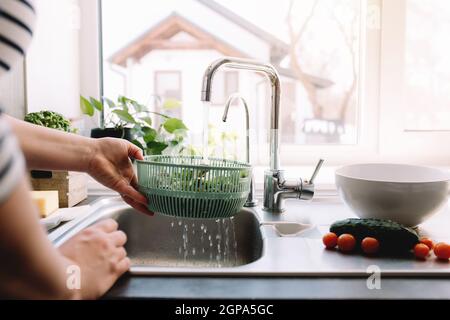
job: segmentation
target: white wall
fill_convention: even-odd
[[[78,0],[36,0],[37,20],[34,37],[26,58],[27,94],[28,111],[32,112],[46,109],[59,112],[67,117],[72,118],[79,116],[79,98],[80,88],[79,39],[80,13]]]
[[[11,71],[0,77],[0,106],[4,112],[16,118],[23,119],[26,111],[25,104],[24,72],[24,65],[23,61],[14,66]]]

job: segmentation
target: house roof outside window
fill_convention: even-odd
[[[200,21],[192,21],[192,17],[186,17],[178,12],[172,12],[153,26],[109,57],[108,61],[113,64],[126,66],[126,61],[131,58],[138,61],[143,57],[153,50],[215,50],[224,55],[247,58],[260,59],[260,57],[255,57],[248,54],[249,50],[244,50],[240,49],[241,44],[237,43],[233,37],[229,37],[225,39],[225,35],[221,35],[208,31],[206,27],[200,25]],[[235,26],[252,35],[267,45],[268,59],[274,65],[282,76],[295,79],[295,75],[291,70],[280,65],[281,61],[288,56],[289,44],[266,31],[244,18],[225,7],[214,1],[208,0],[194,0]],[[307,75],[318,89],[330,87],[334,83],[329,80],[311,75]]]

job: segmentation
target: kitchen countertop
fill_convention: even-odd
[[[381,288],[369,290],[366,284],[367,277],[259,277],[203,276],[199,277],[187,276],[137,276],[125,274],[111,289],[103,298],[110,299],[131,299],[135,298],[156,299],[450,299],[450,277],[385,277],[381,279]],[[81,204],[86,204],[95,200],[99,196],[91,196]],[[434,227],[431,217],[429,225]]]

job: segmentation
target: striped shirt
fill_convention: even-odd
[[[25,162],[17,141],[10,128],[4,116],[1,116],[1,110],[0,112],[0,203],[2,203],[6,200],[22,178],[24,174]]]
[[[20,62],[22,57],[24,57],[26,49],[31,41],[35,19],[35,11],[33,2],[30,0],[0,0],[0,76],[6,73],[18,63]]]
[[[31,40],[35,21],[35,10],[32,0],[0,0],[0,77],[13,68],[16,64],[20,63]],[[0,109],[0,203],[4,202],[8,198],[24,175],[25,161],[17,141]]]

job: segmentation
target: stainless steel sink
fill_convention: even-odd
[[[215,220],[211,219],[182,219],[157,214],[152,217],[139,213],[127,205],[117,197],[113,199],[104,199],[93,205],[94,210],[84,218],[73,221],[50,235],[55,244],[59,245],[76,233],[102,219],[113,218],[119,223],[119,228],[127,234],[128,238],[126,249],[131,260],[133,268],[152,267],[205,268],[225,268],[245,265],[260,259],[263,253],[263,239],[257,215],[251,210],[243,209],[232,218]]]
[[[158,214],[151,218],[141,214],[130,208],[123,208],[112,217],[117,220],[121,229],[129,236],[126,248],[133,265],[144,266],[179,267],[231,267],[247,264],[261,258],[263,243],[258,220],[250,210],[242,210],[233,219],[205,220],[178,219]]]

